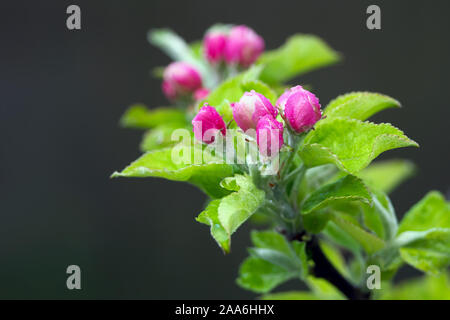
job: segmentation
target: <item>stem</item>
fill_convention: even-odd
[[[344,294],[349,300],[366,300],[370,298],[370,292],[364,291],[357,287],[356,287],[340,274],[328,260],[320,248],[318,240],[316,236],[312,236],[311,240],[306,243],[306,248],[314,262],[314,267],[312,271],[315,277],[324,278],[332,284]],[[304,241],[302,238],[303,234],[297,234],[292,238],[297,240]]]
[[[300,135],[296,135],[288,130],[289,134],[289,143],[292,150],[283,165],[283,166],[280,171],[280,176],[283,180],[286,173],[289,169],[293,160],[299,149],[305,136],[304,134]]]
[[[300,186],[306,171],[306,169],[303,163],[299,166],[300,171],[299,169],[298,175],[295,179],[291,190],[290,198],[291,202],[293,205],[295,210],[297,210],[297,199]]]
[[[285,176],[284,181],[286,183],[288,182],[300,172],[304,171],[304,166],[302,163],[300,166],[293,170],[288,174]]]

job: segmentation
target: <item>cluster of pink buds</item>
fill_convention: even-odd
[[[237,125],[245,132],[250,135],[253,134],[248,130],[256,130],[256,138],[259,150],[262,155],[269,157],[276,155],[284,144],[283,133],[283,124],[276,119],[278,111],[265,96],[252,90],[251,92],[245,92],[240,101],[231,104],[233,117]],[[311,129],[322,116],[321,107],[317,98],[314,94],[304,89],[299,85],[288,90],[278,98],[276,105],[280,111],[286,123],[295,133],[299,134]],[[208,144],[214,142],[215,136],[219,131],[224,137],[226,134],[226,124],[216,109],[206,104],[200,110],[193,120],[194,132],[195,138]]]
[[[286,122],[295,133],[302,133],[312,128],[318,120],[320,120],[322,116],[321,107],[319,100],[314,94],[304,89],[300,86],[296,86],[289,89],[278,98],[276,105],[282,113]]]
[[[216,29],[206,33],[203,44],[205,57],[210,63],[215,64],[224,61],[229,64],[239,65],[246,68],[255,62],[264,50],[265,45],[263,39],[255,31],[248,27],[243,25],[233,27],[228,31]]]
[[[237,125],[244,131],[251,129],[256,129],[257,144],[261,153],[266,156],[272,156],[278,153],[284,142],[283,137],[283,124],[276,120],[278,112],[277,110],[265,96],[252,90],[251,92],[247,92],[241,97],[240,101],[232,104],[233,117]]]
[[[193,95],[194,99],[199,100],[203,99],[208,94],[208,90],[202,87],[202,79],[200,73],[191,65],[185,62],[173,62],[164,70],[162,88],[163,92],[169,100],[175,100],[184,97]]]
[[[206,33],[203,43],[205,58],[212,64],[216,64],[224,62],[230,65],[238,65],[242,67],[248,67],[255,62],[264,50],[264,40],[250,28],[244,25],[240,25],[229,28],[212,29]],[[191,64],[184,62],[173,62],[164,69],[163,77],[162,90],[166,97],[172,101],[188,97],[196,101],[200,101],[207,97],[209,90],[203,87],[200,73]]]

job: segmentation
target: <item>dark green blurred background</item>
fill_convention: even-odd
[[[168,299],[251,298],[255,296],[237,287],[234,282],[240,261],[246,256],[249,225],[245,226],[233,237],[233,253],[225,257],[211,238],[207,227],[194,221],[206,197],[190,185],[155,179],[141,180],[109,179],[109,175],[138,157],[141,132],[118,128],[118,119],[128,105],[138,101],[156,107],[167,103],[160,90],[160,81],[150,77],[152,67],[168,64],[169,58],[146,42],[146,33],[151,28],[169,26],[190,41],[201,38],[206,28],[217,22],[248,24],[264,37],[268,49],[276,48],[290,35],[297,32],[313,33],[322,37],[346,57],[342,64],[303,76],[300,82],[311,84],[323,105],[339,94],[355,90],[377,91],[393,96],[402,102],[404,109],[387,110],[372,120],[392,122],[421,144],[421,148],[387,152],[384,158],[403,157],[412,159],[420,168],[417,175],[392,194],[397,213],[402,214],[432,188],[448,194],[450,149],[448,131],[449,105],[450,43],[449,1],[254,1],[32,1],[3,1],[0,5],[0,120],[0,298],[153,298]],[[82,12],[82,31],[66,30],[66,6],[78,3]],[[66,267],[71,264],[80,265],[82,272],[82,291],[66,290]],[[382,14],[382,31],[369,31],[365,25],[368,4],[379,4]],[[419,274],[406,267],[396,280]],[[294,288],[299,283],[292,283],[284,288]]]

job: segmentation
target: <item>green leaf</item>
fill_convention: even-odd
[[[312,214],[307,214],[303,216],[303,224],[305,228],[305,230],[311,233],[316,234],[320,233],[327,225],[330,219],[330,213],[327,209],[323,209],[321,210],[317,210]]]
[[[379,238],[375,235],[368,232],[355,223],[336,214],[334,214],[330,217],[332,221],[355,240],[364,248],[364,250],[370,254],[372,254],[386,247],[384,241]]]
[[[351,235],[341,228],[331,220],[330,220],[324,229],[323,234],[331,241],[342,247],[346,248],[354,253],[360,252],[361,246],[358,241],[355,240]],[[329,220],[331,217],[331,212],[329,215]],[[313,215],[305,215],[305,217],[311,216]]]
[[[292,258],[281,252],[273,249],[261,248],[250,248],[249,251],[250,255],[269,262],[275,265],[277,265],[290,272],[294,272],[298,270],[298,266]]]
[[[333,118],[319,121],[316,125],[316,129],[310,132],[305,139],[304,144],[300,150],[300,154],[303,160],[308,167],[312,167],[329,163],[333,163],[340,169],[353,175],[369,165],[371,161],[384,151],[402,147],[414,146],[418,146],[417,143],[411,140],[404,135],[402,131],[387,123],[377,124],[369,122],[363,122],[359,120],[343,118]]]
[[[197,59],[194,58],[194,55],[189,45],[179,36],[171,30],[167,29],[154,29],[149,31],[148,36],[148,41],[155,46],[159,47],[163,51],[171,58],[174,60],[178,60],[183,61],[192,62],[196,63]]]
[[[257,62],[264,66],[260,79],[268,83],[274,83],[286,81],[292,78],[313,70],[335,63],[340,59],[339,54],[328,46],[324,41],[317,37],[312,35],[297,34],[289,38],[283,46],[275,50],[269,51],[263,54]]]
[[[372,196],[373,202],[373,206],[364,205],[362,206],[363,212],[363,216],[365,225],[371,230],[375,232],[379,237],[386,240],[390,240],[396,236],[398,228],[398,224],[395,212],[390,200],[387,195],[380,191],[375,190]]]
[[[210,226],[211,235],[215,239],[218,244],[227,254],[230,250],[230,239],[227,233],[221,224],[218,218],[218,210],[220,203],[221,199],[217,199],[210,202],[207,207],[196,219],[199,222]]]
[[[222,159],[215,158],[205,150],[195,147],[177,145],[172,148],[168,148],[147,152],[120,172],[113,173],[112,177],[158,177],[176,181],[184,181],[189,182],[197,186],[207,194],[213,198],[220,198],[230,192],[220,187],[219,183],[224,178],[233,175],[233,167],[224,163]],[[180,154],[187,155],[186,162],[175,160]],[[199,155],[200,159],[194,158],[196,153]]]
[[[250,253],[254,256],[278,265],[289,271],[294,271],[298,272],[301,278],[305,278],[307,274],[308,268],[307,259],[304,242],[294,241],[290,243],[286,240],[286,238],[277,232],[273,231],[253,231],[251,235],[252,241],[256,248],[250,249]]]
[[[253,66],[248,70],[237,75],[221,83],[216,89],[211,92],[205,100],[212,106],[217,106],[222,105],[224,101],[229,102],[233,102],[237,101],[241,98],[245,91],[251,91],[252,89],[256,90],[254,91],[261,90],[262,86],[268,92],[270,92],[270,88],[262,82],[257,80],[261,71],[261,67]],[[203,105],[203,100],[199,105]]]
[[[321,278],[315,278],[310,275],[307,279],[307,285],[311,288],[312,292],[298,291],[281,292],[277,293],[267,294],[261,297],[261,299],[266,300],[344,300],[346,299],[343,294],[327,281]]]
[[[145,106],[141,104],[137,104],[130,107],[121,118],[120,123],[122,127],[145,129],[153,128],[161,124],[179,126],[185,126],[187,122],[184,112],[180,110],[175,109],[171,108],[159,108],[150,110]]]
[[[259,93],[263,95],[270,100],[272,104],[275,104],[276,100],[277,100],[278,96],[268,85],[263,82],[259,80],[253,80],[251,81],[246,81],[241,84],[241,87],[244,92],[248,92],[252,90],[254,90]]]
[[[399,184],[412,176],[415,172],[415,166],[411,161],[396,159],[394,160],[389,160],[374,162],[356,175],[361,178],[372,187],[383,192],[389,193],[395,189]]]
[[[287,292],[280,292],[263,295],[261,298],[263,300],[320,300],[320,297],[319,297],[313,293],[309,292],[299,291],[289,291]]]
[[[425,231],[432,228],[450,228],[450,204],[445,199],[443,195],[437,191],[431,191],[420,201],[411,208],[405,215],[401,222],[398,232],[400,234],[406,231]]]
[[[175,130],[181,127],[170,125],[160,125],[148,131],[144,135],[140,145],[140,150],[144,152],[155,150],[163,148],[169,147],[178,143],[172,139],[172,135]],[[193,134],[193,133],[192,130],[189,131]],[[186,126],[186,130],[190,130],[188,129]]]
[[[382,291],[379,298],[382,300],[450,300],[450,283],[448,275],[444,273],[439,276],[426,276],[411,280],[404,281],[393,287],[384,288],[382,285]]]
[[[239,273],[239,277],[237,280],[238,285],[248,290],[259,293],[267,293],[277,286],[286,281],[295,277],[295,273],[286,271],[285,269],[269,262],[258,258],[250,256],[244,260],[240,267]]]
[[[232,109],[229,103],[239,101],[245,92],[249,92],[253,90],[264,95],[266,97],[274,104],[278,96],[268,85],[256,79],[259,73],[259,69],[257,67],[253,67],[246,72],[239,74],[239,75],[224,82],[220,85],[203,101],[199,102],[199,107],[206,102],[216,107],[216,109],[223,118],[226,123],[227,123],[233,120]]]
[[[229,124],[230,122],[234,120],[231,106],[229,101],[223,101],[222,104],[218,105],[217,104],[216,110],[222,117],[225,123],[228,124],[227,128],[235,128],[233,125]]]
[[[231,102],[238,101],[244,92],[241,87],[241,82],[242,78],[240,76],[236,76],[236,77],[229,79],[225,81],[221,84],[213,91],[209,94],[206,100],[210,105],[215,106],[221,105],[224,101]],[[200,103],[203,104],[203,102]]]
[[[182,38],[170,29],[154,29],[149,31],[148,36],[148,41],[153,45],[160,48],[164,52],[172,59],[178,61],[184,61],[189,63],[195,66],[203,71],[205,66],[201,59],[198,58],[195,45],[191,47],[190,45],[185,42]]]
[[[340,202],[361,201],[367,203],[371,203],[371,196],[361,179],[351,175],[347,175],[337,181],[323,186],[311,194],[309,196],[303,203],[301,207],[301,211],[303,214],[307,214],[336,202]]]
[[[265,199],[265,195],[264,191],[258,189],[254,184],[250,176],[236,175],[233,178],[236,184],[240,188],[235,192],[230,194],[222,199],[218,209],[218,214],[219,220],[230,237],[236,230],[236,229],[252,215],[261,206]],[[235,191],[233,188],[229,191]]]
[[[314,293],[317,296],[322,300],[344,300],[346,299],[343,294],[330,283],[326,280],[322,278],[316,278],[312,276],[308,276],[307,283],[309,287]]]
[[[189,44],[190,49],[195,58],[201,60],[199,59],[203,59],[203,42],[204,41],[198,40]]]
[[[251,256],[245,260],[240,269],[240,274],[237,282],[241,287],[260,293],[265,293],[271,290],[278,285],[290,279],[295,278],[305,279],[308,271],[308,265],[304,242],[294,241],[290,243],[280,234],[274,231],[253,231],[251,235],[252,241],[256,248],[249,249]]]
[[[279,233],[271,230],[269,231],[255,231],[255,230],[251,232],[251,239],[254,246],[258,248],[263,248],[276,250],[289,256],[293,255],[293,251],[285,237]]]
[[[306,246],[305,242],[301,242],[295,240],[290,243],[292,247],[295,252],[295,256],[297,263],[297,265],[300,269],[300,277],[301,279],[305,279],[307,277],[308,273],[308,259],[306,251]]]
[[[450,228],[435,228],[425,231],[406,231],[399,235],[396,242],[401,246],[400,253],[403,260],[416,268],[429,273],[436,274],[446,269],[450,264]]]
[[[402,259],[412,266],[429,273],[438,273],[450,265],[450,205],[440,193],[436,191],[428,192],[428,194],[408,211],[401,222],[395,244],[401,247],[400,252]]]
[[[361,120],[366,120],[374,114],[388,108],[399,107],[401,106],[398,101],[388,96],[377,93],[363,92],[352,92],[338,97],[329,103],[324,112],[327,117],[346,117]]]

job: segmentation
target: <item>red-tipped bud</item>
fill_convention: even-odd
[[[225,54],[225,50],[227,42],[227,37],[226,33],[222,30],[212,30],[207,32],[204,39],[203,44],[205,58],[211,63],[214,64],[218,63],[224,60]]]
[[[271,116],[267,115],[259,120],[256,128],[257,142],[259,150],[262,155],[271,157],[277,154],[283,145],[284,141],[283,136],[283,124],[278,121]]]
[[[235,26],[236,27],[231,28],[226,45],[225,52],[225,58],[228,63],[238,64],[244,67],[247,67],[254,63],[263,51],[265,46],[263,38],[256,34],[255,31],[248,27],[243,25]]]
[[[205,104],[199,111],[192,121],[193,129],[195,138],[200,141],[204,142],[208,144],[214,142],[216,136],[219,131],[224,137],[226,134],[226,125],[223,119],[214,107]]]
[[[246,131],[251,128],[255,130],[259,119],[267,115],[269,115],[275,118],[278,112],[277,111],[270,102],[265,96],[252,90],[251,92],[245,92],[240,101],[232,104],[233,117],[237,125],[244,131]]]
[[[204,88],[198,88],[194,93],[194,100],[196,101],[200,101],[204,99],[209,95],[210,91],[208,89]]]
[[[318,98],[312,93],[304,89],[300,86],[296,86],[285,92],[278,100],[276,104],[279,109],[284,111],[285,120],[294,131],[298,133],[301,133],[310,129],[314,126],[317,121],[321,119],[322,115],[321,108]]]
[[[202,80],[200,75],[198,71],[193,67],[189,64],[185,62],[172,62],[165,70],[163,76],[162,90],[168,99],[173,100],[186,95],[190,94],[202,86]]]

